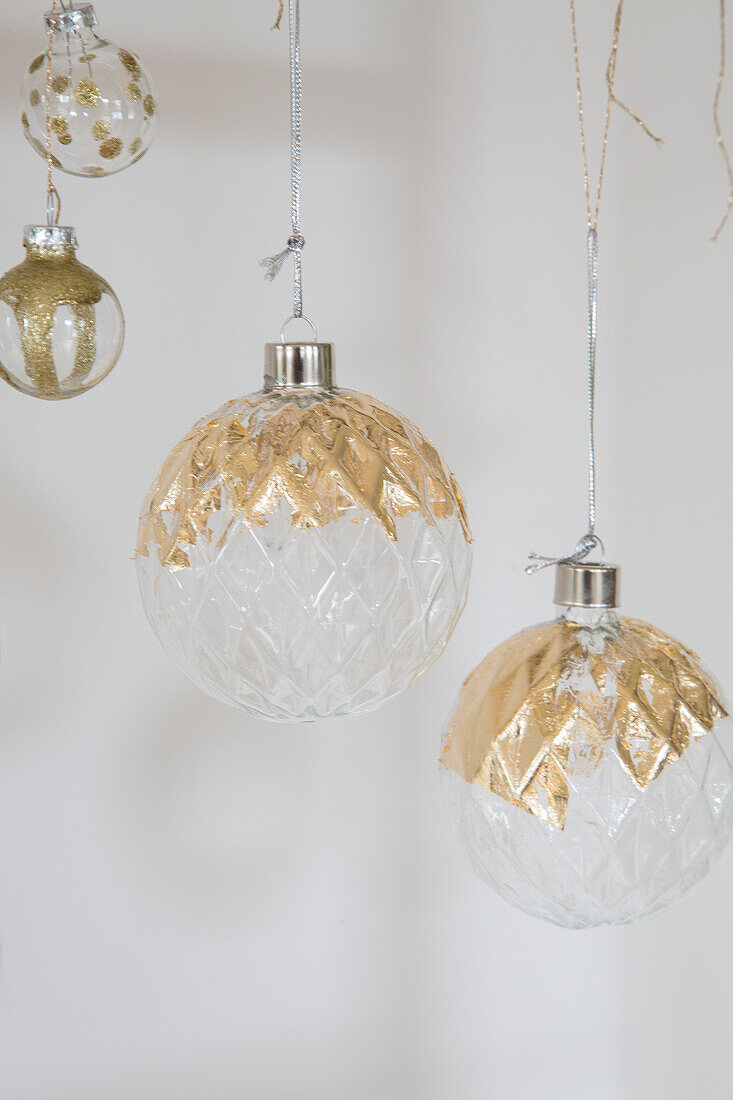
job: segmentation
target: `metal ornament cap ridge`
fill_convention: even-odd
[[[75,229],[69,226],[54,226],[30,224],[24,227],[23,236],[23,244],[27,247],[32,247],[44,252],[66,252],[70,249],[76,249],[78,245]]]
[[[97,22],[94,9],[92,4],[84,4],[78,7],[65,10],[47,11],[44,15],[45,24],[47,29],[57,31],[74,31],[84,28],[93,29]]]
[[[560,606],[588,608],[609,609],[617,608],[620,603],[620,567],[614,564],[582,562],[559,562],[556,567],[554,603]]]
[[[265,344],[264,385],[265,390],[280,388],[311,388],[332,389],[334,385],[334,348],[332,343],[324,342],[307,342],[289,343],[282,342]]]

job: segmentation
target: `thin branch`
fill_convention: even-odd
[[[271,28],[272,30],[277,29],[279,30],[281,26],[281,22],[284,11],[284,0],[279,0],[279,4],[278,13],[275,22]]]
[[[712,238],[713,242],[717,240],[727,221],[733,206],[733,168],[723,135],[719,115],[720,101],[726,67],[726,17],[725,0],[720,0],[720,41],[721,48],[719,73],[714,102],[713,114],[717,140],[724,161],[729,183],[729,192],[725,212]]]

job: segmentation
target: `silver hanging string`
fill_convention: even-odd
[[[274,255],[260,260],[260,264],[265,270],[265,278],[273,281],[289,256],[293,256],[293,310],[291,318],[303,318],[302,266],[302,251],[306,243],[301,230],[301,161],[302,139],[302,77],[300,43],[300,0],[288,0],[289,22],[290,76],[291,106],[291,234],[284,249]]]
[[[618,0],[615,18],[610,56],[606,69],[607,99],[603,132],[601,158],[594,207],[592,201],[586,137],[575,0],[570,0],[570,11],[576,82],[577,100],[588,230],[587,245],[588,279],[588,528],[570,555],[556,558],[531,553],[525,571],[528,575],[553,564],[576,564],[582,561],[595,549],[600,549],[602,562],[606,554],[602,542],[596,534],[595,392],[597,329],[598,253],[597,230],[604,179],[612,105],[620,106],[656,144],[662,141],[649,128],[615,93],[616,73],[624,0]]]
[[[587,243],[588,281],[588,484],[588,529],[578,542],[573,552],[565,557],[550,557],[533,553],[529,555],[529,562],[524,571],[530,575],[549,566],[559,564],[576,564],[585,559],[595,548],[599,548],[603,559],[605,555],[603,544],[595,532],[596,520],[596,473],[595,450],[595,390],[596,368],[598,281],[598,246],[596,229],[591,227],[588,231]]]
[[[594,228],[589,228],[587,241],[588,245],[587,259],[588,265],[588,417],[589,421],[588,440],[588,523],[587,538],[593,538],[595,533],[596,519],[596,476],[595,453],[595,387],[596,365],[597,329],[598,270],[598,252],[597,233]]]

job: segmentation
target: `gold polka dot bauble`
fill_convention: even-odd
[[[146,152],[154,136],[158,109],[156,92],[139,59],[132,53],[98,37],[95,31],[95,17],[92,5],[82,5],[76,8],[47,13],[46,19],[51,38],[50,65],[51,152],[56,167],[71,174],[92,177],[111,175],[138,161]],[[41,156],[46,157],[46,132],[48,52],[36,56],[29,66],[24,78],[21,97],[21,122],[28,141]]]

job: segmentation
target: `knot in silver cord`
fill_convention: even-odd
[[[301,230],[301,161],[302,139],[302,75],[300,37],[300,0],[288,0],[290,69],[290,142],[291,180],[291,235],[288,239],[286,248],[275,255],[261,260],[260,265],[265,268],[265,278],[271,281],[275,278],[289,255],[293,256],[293,305],[292,318],[303,318],[302,253],[305,243]]]
[[[525,567],[524,571],[528,576],[548,567],[561,564],[578,564],[587,558],[590,553],[596,548],[600,549],[602,563],[605,559],[605,549],[601,539],[593,533],[587,532],[578,542],[574,551],[569,555],[562,557],[551,557],[537,554],[533,552],[529,554],[529,563]]]
[[[295,254],[298,258],[306,243],[304,237],[299,234],[288,238],[285,248],[275,255],[261,259],[258,263],[265,269],[264,277],[271,281],[278,275],[289,255]]]

